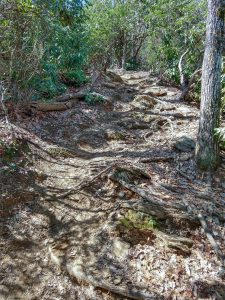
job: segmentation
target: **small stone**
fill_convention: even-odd
[[[119,194],[119,198],[122,198],[120,199],[124,198],[125,194],[124,192],[120,192]]]
[[[116,277],[113,282],[115,285],[118,285],[122,282],[122,278],[120,277]]]
[[[112,254],[116,257],[120,259],[125,259],[127,256],[129,251],[130,245],[128,243],[124,242],[118,238],[114,240],[112,246]]]
[[[224,188],[225,190],[225,183],[221,183],[222,188]]]
[[[214,217],[213,219],[215,224],[220,225],[220,221],[219,221],[218,217]]]

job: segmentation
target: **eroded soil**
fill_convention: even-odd
[[[196,173],[193,155],[199,112],[196,105],[178,101],[180,91],[173,87],[159,85],[158,80],[146,72],[128,72],[120,75],[123,81],[115,83],[112,79],[105,78],[96,83],[94,87],[95,91],[110,97],[112,103],[105,105],[101,103],[90,105],[82,101],[76,102],[73,108],[63,112],[54,112],[37,115],[15,125],[34,142],[30,147],[29,162],[26,166],[27,173],[17,174],[1,175],[2,180],[0,260],[0,299],[99,299],[126,299],[130,297],[137,299],[225,299],[224,273],[217,255],[209,242],[197,217],[198,212],[203,215],[214,238],[220,249],[224,252],[225,220],[225,180],[223,163],[211,181]]]

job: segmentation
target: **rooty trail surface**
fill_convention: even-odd
[[[113,299],[225,299],[225,291],[221,254],[224,250],[225,223],[224,212],[224,192],[217,181],[212,185],[203,181],[195,171],[194,152],[199,113],[198,106],[178,100],[181,92],[176,88],[163,85],[158,79],[147,72],[127,72],[121,73],[114,71],[94,83],[94,91],[107,97],[107,102],[90,104],[83,101],[76,101],[71,109],[64,111],[39,114],[20,123],[20,130],[24,135],[28,134],[33,143],[29,143],[31,152],[27,176],[21,177],[16,175],[9,177],[2,187],[2,194],[6,194],[4,207],[11,205],[8,214],[2,215],[0,231],[1,235],[0,246],[0,299],[43,299],[50,300],[88,299],[92,300]],[[224,178],[224,168],[218,170],[219,175],[214,178]],[[206,231],[212,236],[212,240],[207,239]]]

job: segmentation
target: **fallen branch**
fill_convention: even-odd
[[[209,241],[213,248],[219,259],[223,265],[224,267],[225,265],[225,257],[219,246],[215,240],[212,232],[210,232],[209,228],[206,222],[206,221],[201,213],[199,213],[198,216],[199,220],[204,231]]]
[[[75,100],[75,99],[80,100],[85,99],[85,98],[91,91],[93,87],[93,86],[101,74],[102,73],[97,72],[96,74],[93,74],[92,80],[90,86],[85,89],[82,90],[78,92],[70,93],[59,96],[55,98],[54,97],[54,101],[58,102],[62,102],[67,101],[72,99]]]

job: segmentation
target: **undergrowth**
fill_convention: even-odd
[[[21,170],[21,167],[24,166],[26,152],[27,154],[29,150],[27,146],[21,141],[9,137],[6,139],[0,139],[0,173],[4,174],[16,172],[15,171]]]
[[[85,102],[91,105],[93,105],[97,103],[103,103],[104,101],[104,97],[95,93],[90,93],[88,94],[87,94],[85,98]]]
[[[144,213],[138,212],[132,211],[134,210],[129,210],[125,215],[124,217],[120,219],[120,221],[121,225],[122,225],[129,229],[133,229],[133,228],[145,230],[152,230],[157,227],[157,224],[155,219],[151,216]]]

